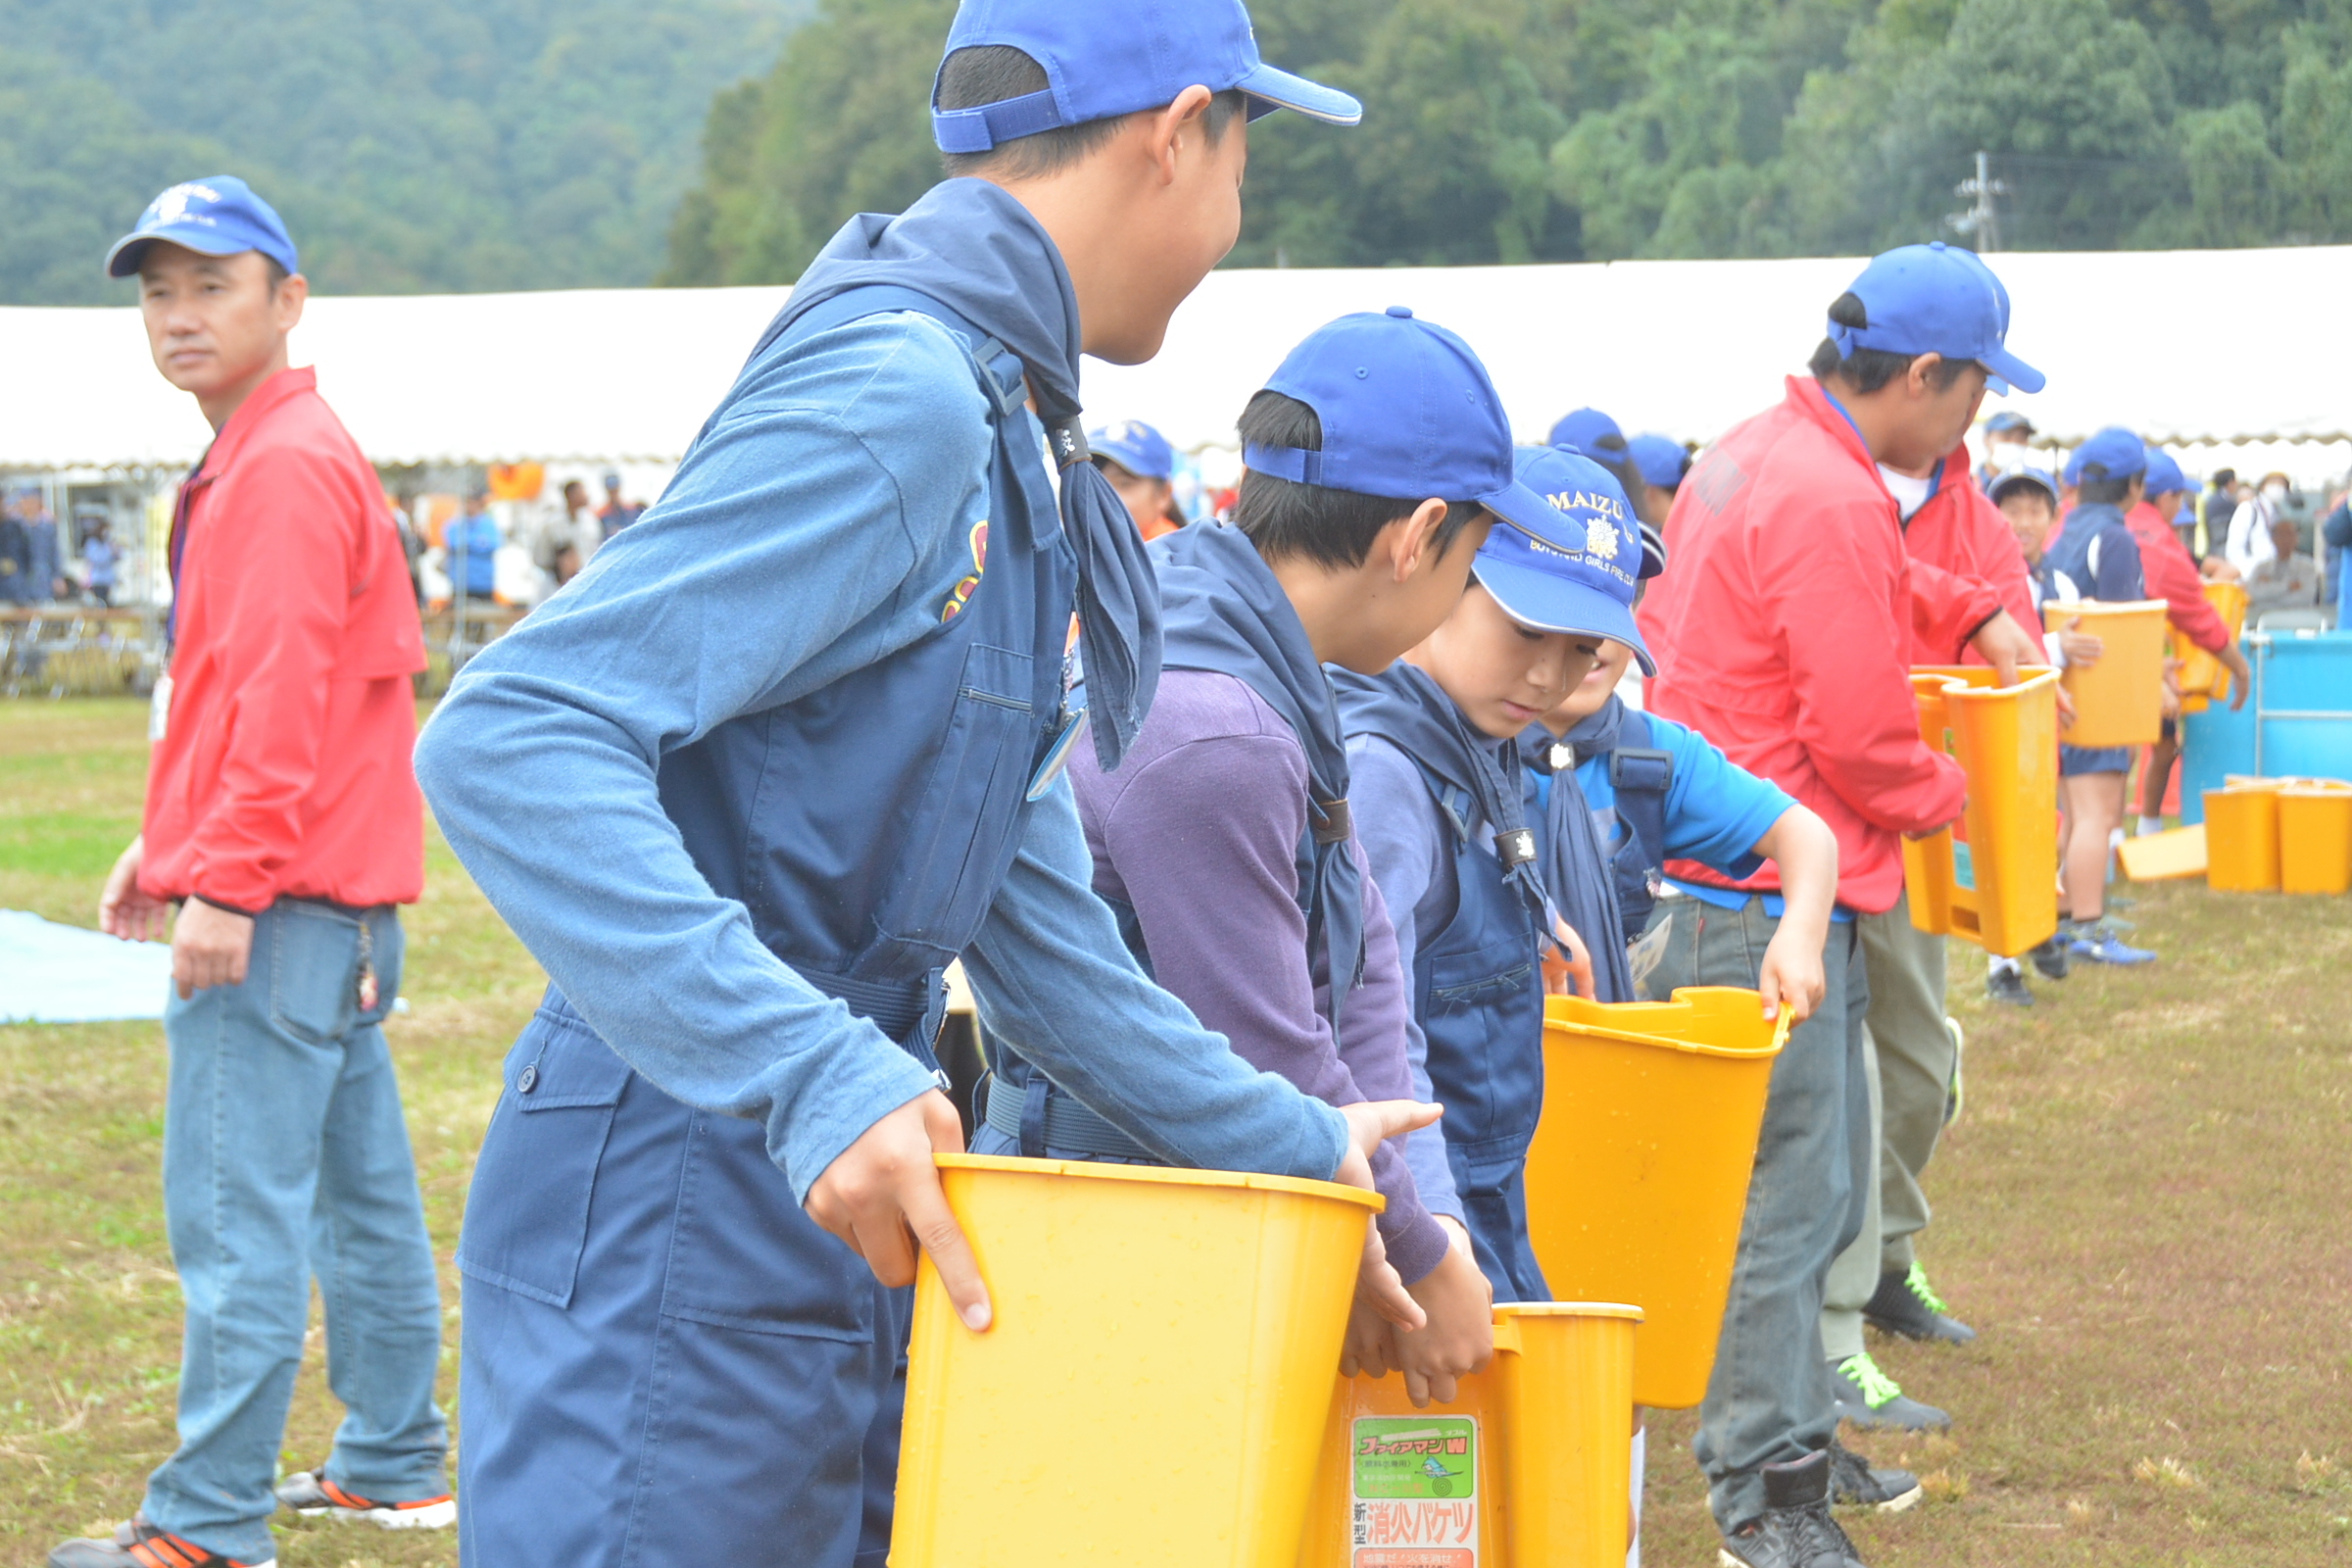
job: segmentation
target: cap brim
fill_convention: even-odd
[[[1515,621],[1538,631],[1591,637],[1623,643],[1632,649],[1645,675],[1654,675],[1657,668],[1642,638],[1631,608],[1602,591],[1572,582],[1540,568],[1479,559],[1474,567],[1478,580]]]
[[[2041,391],[2047,382],[2043,374],[2009,352],[2003,347],[1997,347],[1982,359],[1995,385],[2004,393],[2011,388],[2030,394]]]
[[[1236,89],[1274,108],[1289,109],[1328,123],[1351,126],[1361,122],[1362,104],[1350,95],[1261,63],[1234,84]]]
[[[125,277],[135,272],[147,245],[159,241],[172,243],[207,256],[223,257],[254,249],[251,245],[224,239],[215,231],[193,227],[168,227],[125,235],[108,253],[107,271],[110,277]]]

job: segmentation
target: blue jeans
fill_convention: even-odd
[[[1763,1465],[1797,1460],[1828,1446],[1838,1424],[1819,1327],[1827,1278],[1834,1259],[1859,1235],[1877,1167],[1864,1056],[1870,996],[1854,921],[1832,924],[1823,956],[1828,988],[1819,1010],[1794,1030],[1774,1068],[1714,1366],[1693,1450],[1709,1481],[1712,1512],[1726,1535],[1764,1513]],[[1676,986],[1756,986],[1764,951],[1781,924],[1756,897],[1733,910],[1686,898],[1666,898],[1651,914],[1649,930],[1671,923],[1664,956],[1644,987],[1651,1000],[1664,1000]]]
[[[347,1409],[326,1467],[337,1484],[375,1501],[396,1502],[446,1495],[446,1424],[432,1397],[441,1339],[437,1278],[392,1064],[379,1024],[398,990],[403,942],[397,915],[387,906],[360,912],[306,901],[281,900],[256,919],[247,981],[169,1000],[164,1021],[171,1058],[164,1148],[164,1209],[186,1306],[176,1451],[151,1477],[143,1507],[151,1522],[222,1555],[252,1562],[275,1555],[269,1525],[281,1440],[304,1345],[312,1279],[324,1298],[328,1385]],[[379,983],[376,1007],[363,1012],[357,1004],[363,920]]]

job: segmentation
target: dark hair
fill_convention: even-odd
[[[1363,564],[1380,530],[1411,513],[1424,498],[1391,498],[1291,481],[1249,468],[1243,476],[1233,520],[1268,561],[1299,557],[1330,567],[1349,568]],[[1319,452],[1323,437],[1319,416],[1312,407],[1272,390],[1260,390],[1246,408],[1238,425],[1244,443]],[[1446,515],[1434,536],[1438,556],[1443,557],[1460,533],[1482,510],[1477,502],[1449,502]]]
[[[2083,476],[2077,485],[2077,496],[2079,504],[2091,505],[2097,504],[2118,505],[2127,499],[2133,476],[2105,477],[2103,466],[2094,464],[2086,466]],[[2090,469],[2099,469],[2099,476],[2092,477]]]
[[[2216,470],[2209,481],[2210,487],[2217,489],[2225,488],[2234,483],[2237,477],[2233,468],[2226,467]]]
[[[1870,395],[1907,372],[1917,356],[1858,347],[1849,356],[1841,357],[1835,340],[1825,337],[1812,355],[1807,368],[1817,380],[1827,381],[1835,377],[1848,382],[1861,395]],[[1828,314],[1832,322],[1857,329],[1869,326],[1866,307],[1859,297],[1848,291],[1833,303]],[[1937,392],[1947,391],[1976,361],[1945,358],[1939,364],[1935,382]]]
[[[947,174],[954,176],[989,173],[1004,177],[1032,178],[1053,174],[1075,164],[1107,142],[1127,117],[1121,116],[1058,127],[1004,142],[985,152],[942,155]],[[973,109],[1047,90],[1051,84],[1043,67],[1023,51],[1003,44],[956,49],[944,63],[936,88],[937,107],[943,110]],[[1221,142],[1228,127],[1246,110],[1247,97],[1236,88],[1214,94],[1203,120],[1205,133],[1211,145]]]

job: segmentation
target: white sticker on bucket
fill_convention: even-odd
[[[1474,1416],[1358,1417],[1352,1424],[1349,1537],[1352,1568],[1479,1568],[1478,1422]]]

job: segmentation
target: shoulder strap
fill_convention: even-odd
[[[873,283],[845,290],[787,321],[783,312],[769,324],[752,353],[755,359],[782,338],[796,339],[841,326],[864,317],[891,312],[913,312],[931,317],[966,340],[1000,421],[1025,406],[1028,397],[1025,367],[999,339],[985,333],[958,313],[919,291],[895,284]]]
[[[1674,754],[1647,745],[1655,736],[1646,713],[1629,709],[1624,717],[1618,745],[1610,753],[1609,768],[1617,815],[1653,863],[1664,863],[1666,802],[1674,777]]]

